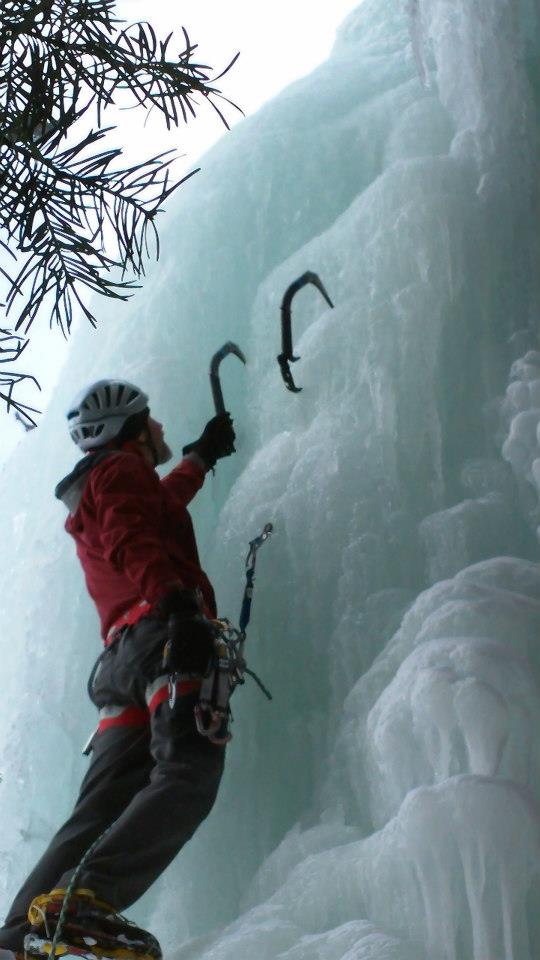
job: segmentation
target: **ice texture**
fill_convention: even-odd
[[[234,696],[234,734],[219,802],[201,830],[131,915],[154,930],[172,960],[537,960],[540,955],[540,746],[540,571],[535,527],[540,523],[540,353],[536,332],[540,303],[538,271],[540,24],[533,0],[365,0],[344,22],[329,60],[236,128],[205,158],[202,173],[182,187],[167,217],[160,262],[129,307],[100,306],[101,328],[80,330],[41,429],[29,434],[2,471],[0,532],[7,562],[1,575],[3,708],[0,712],[0,902],[5,907],[56,824],[67,814],[85,764],[78,751],[96,719],[83,694],[85,677],[99,649],[97,622],[51,489],[74,462],[62,415],[83,382],[118,374],[144,386],[177,454],[212,413],[206,370],[211,354],[227,339],[238,341],[250,360],[245,371],[233,359],[222,366],[225,399],[235,418],[238,455],[220,464],[192,507],[204,564],[215,582],[221,613],[238,617],[246,543],[270,520],[276,534],[260,556],[248,655],[275,697],[271,705],[249,684]],[[286,285],[307,269],[319,272],[336,306],[332,311],[312,287],[294,300],[295,379],[304,391],[293,397],[278,376],[279,307]]]

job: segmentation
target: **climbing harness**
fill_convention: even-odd
[[[146,601],[137,601],[112,624],[105,639],[105,645],[93,666],[87,684],[87,691],[89,699],[94,703],[93,693],[95,681],[101,667],[103,660],[110,650],[121,638],[128,627],[134,625],[151,611],[151,604]],[[84,745],[82,751],[82,756],[89,756],[92,751],[95,738],[100,731],[105,728],[100,715],[100,721],[97,729],[93,731]],[[120,712],[124,712],[136,710],[139,715],[138,708],[130,708],[123,706]]]
[[[250,542],[245,564],[246,580],[239,621],[239,628],[234,627],[227,619],[211,620],[215,630],[214,648],[206,671],[202,678],[198,702],[195,707],[195,717],[198,732],[216,744],[223,745],[231,739],[229,724],[231,715],[230,699],[236,687],[245,682],[245,675],[251,676],[268,699],[273,698],[254,671],[248,669],[244,655],[247,628],[250,619],[254,585],[257,553],[262,544],[269,538],[273,530],[272,523],[267,523],[261,533]],[[175,708],[179,674],[174,670],[168,674],[169,706]],[[169,620],[169,636],[165,647],[163,665],[165,670],[175,637],[176,625]]]
[[[164,647],[161,665],[164,674],[167,678],[167,698],[170,709],[174,708],[178,694],[193,692],[194,689],[200,689],[200,674],[183,674],[175,667],[171,668],[178,638],[182,630],[182,620],[173,613],[167,620],[167,639]],[[163,677],[158,677],[155,682],[157,691]],[[152,705],[150,700],[149,707]]]
[[[300,392],[302,388],[296,387],[289,365],[301,358],[294,355],[293,350],[291,316],[292,301],[297,292],[308,284],[313,284],[320,292],[331,308],[334,306],[322,282],[316,273],[308,271],[302,275],[287,288],[282,301],[281,308],[282,352],[277,358],[285,385],[292,392]]]
[[[214,355],[211,361],[209,375],[215,410],[217,415],[223,415],[226,411],[219,374],[219,368],[221,363],[226,356],[230,354],[234,354],[245,364],[247,363],[245,356],[240,348],[233,341],[227,341]]]

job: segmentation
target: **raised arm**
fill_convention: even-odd
[[[160,482],[178,501],[187,506],[203,484],[207,468],[201,457],[194,451],[184,457],[180,463],[164,478]]]
[[[234,444],[235,436],[232,420],[229,413],[214,416],[206,425],[198,440],[183,448],[184,458],[176,468],[161,481],[184,505],[188,504],[203,484],[205,475],[208,470],[213,469],[218,459],[231,455],[235,450]]]

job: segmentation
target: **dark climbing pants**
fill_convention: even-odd
[[[188,840],[213,807],[223,769],[224,750],[197,734],[193,712],[197,696],[196,692],[178,698],[172,710],[166,699],[151,715],[149,724],[142,726],[110,726],[95,738],[92,759],[72,815],[60,829],[16,897],[0,931],[0,947],[20,951],[29,928],[26,916],[32,898],[58,887],[66,887],[84,853],[109,825],[114,825],[86,864],[76,886],[87,888],[122,912],[146,891]],[[145,692],[156,679],[165,639],[165,626],[157,620],[145,619],[127,630],[119,642],[106,653],[94,685],[94,700],[98,706],[121,705],[145,708]]]

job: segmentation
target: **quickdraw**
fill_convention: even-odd
[[[246,674],[252,677],[267,698],[272,701],[272,696],[256,674],[247,667],[244,655],[247,627],[250,619],[254,585],[257,551],[273,532],[273,524],[267,523],[260,535],[249,543],[249,550],[246,560],[246,582],[239,621],[239,628],[235,628],[227,619],[215,621],[216,629],[215,651],[202,682],[198,703],[195,708],[195,716],[198,732],[216,744],[225,745],[231,738],[229,723],[231,714],[230,707],[230,699],[236,687],[244,683]]]
[[[282,352],[277,358],[285,385],[292,392],[301,392],[302,388],[296,387],[289,365],[291,363],[299,360],[300,356],[294,356],[293,349],[291,315],[292,301],[297,292],[308,284],[314,284],[331,308],[334,306],[322,282],[316,273],[308,271],[302,275],[287,288],[282,301],[281,308]]]

